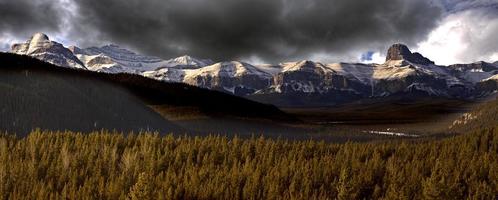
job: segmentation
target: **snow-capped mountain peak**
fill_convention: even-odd
[[[91,47],[83,49],[76,47],[71,47],[71,49],[76,56],[85,63],[85,64],[90,70],[112,73],[141,73],[147,71],[149,71],[168,66],[168,62],[157,57],[151,56],[147,56],[139,54],[114,44],[109,44],[101,47]]]
[[[498,90],[498,63],[477,62],[469,64],[459,64],[447,66],[440,66],[418,53],[412,51],[404,44],[394,44],[387,51],[386,62],[379,64],[340,63],[324,64],[307,60],[254,66],[248,63],[237,61],[231,61],[214,63],[207,59],[199,59],[186,55],[166,60],[157,57],[142,55],[113,44],[100,47],[80,48],[74,46],[67,49],[60,44],[52,41],[45,34],[37,33],[24,43],[12,45],[12,52],[31,56],[60,66],[82,68],[90,70],[111,73],[133,73],[164,81],[184,83],[243,96],[261,95],[264,103],[287,102],[292,104],[302,102],[308,105],[311,97],[317,103],[332,104],[357,100],[364,98],[374,98],[395,95],[419,95],[442,96],[446,98],[474,98],[490,94]],[[263,100],[268,97],[268,101]]]
[[[61,44],[50,40],[46,34],[42,33],[35,33],[31,38],[24,43],[12,45],[11,52],[14,53],[24,55],[28,55],[62,67],[77,68],[85,69],[86,68],[82,62],[75,56],[73,54],[70,50],[66,48]]]
[[[214,63],[212,60],[208,59],[199,59],[186,55],[172,59],[168,60],[168,64],[169,63],[173,66],[189,66],[198,67],[198,68],[214,64]]]
[[[46,45],[50,45],[50,41],[47,35],[46,35],[42,33],[35,33],[31,38],[29,43],[29,47],[27,53],[32,53],[38,49],[39,48],[41,48]]]
[[[216,89],[236,94],[243,95],[253,93],[261,89],[268,87],[271,83],[272,75],[254,66],[247,63],[236,61],[230,61],[226,62],[220,62],[212,65],[197,69],[185,70],[185,76],[183,82],[193,85],[208,88]]]
[[[157,57],[141,55],[139,54],[114,44],[109,44],[101,47],[92,47],[84,49],[87,55],[93,55],[102,54],[110,57],[116,60],[127,62],[143,62],[150,63],[159,62],[163,60]]]
[[[315,72],[318,70],[319,71],[326,72],[330,72],[331,69],[326,67],[326,66],[321,63],[308,60],[303,60],[303,61],[284,63],[282,64],[283,68],[282,72],[296,71]]]
[[[194,70],[188,70],[188,74],[191,76],[200,75],[219,76],[232,77],[236,77],[249,74],[258,75],[266,77],[272,76],[262,70],[261,70],[254,66],[247,63],[236,61],[229,61],[227,62],[221,62],[217,63],[201,68]]]

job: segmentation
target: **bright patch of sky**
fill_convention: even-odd
[[[365,63],[383,63],[385,60],[385,55],[379,52],[368,51],[360,56],[360,62]]]
[[[12,44],[21,42],[22,41],[12,35],[4,32],[5,33],[0,33],[0,52],[6,52],[10,51],[11,46]],[[23,40],[22,42],[24,42]]]
[[[464,11],[452,13],[448,15],[441,21],[439,26],[430,33],[425,41],[420,42],[415,50],[432,60],[437,64],[446,65],[457,63],[467,63],[481,61],[493,62],[497,61],[498,47],[498,8],[488,8],[486,9],[480,8],[478,9],[468,9]]]
[[[364,53],[360,56],[360,60],[363,62],[367,61],[371,61],[372,59],[372,57],[374,53],[373,51],[369,51]]]

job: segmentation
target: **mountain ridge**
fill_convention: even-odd
[[[215,123],[220,123],[230,124],[224,119],[240,120],[236,122],[258,123],[262,121],[269,121],[279,123],[296,122],[297,119],[274,106],[251,101],[243,98],[221,92],[204,89],[182,83],[169,83],[148,78],[135,74],[122,73],[118,74],[102,73],[76,68],[65,68],[56,66],[29,56],[6,53],[0,53],[1,64],[0,69],[0,90],[5,98],[0,99],[3,105],[9,105],[0,110],[0,127],[4,130],[15,132],[20,134],[28,132],[35,128],[55,130],[69,130],[87,132],[103,128],[125,132],[146,130],[153,131],[183,133],[205,133],[206,130],[198,129],[193,130],[188,126],[180,125],[168,118],[168,114],[182,114],[194,117],[209,118]],[[181,109],[183,113],[171,113]],[[221,129],[209,129],[217,133]]]
[[[87,69],[84,65],[70,50],[66,48],[61,44],[50,40],[48,36],[42,33],[36,33],[24,43],[18,44],[13,44],[11,48],[11,52],[16,54],[27,55],[34,57],[38,59],[46,61],[59,66],[71,68],[78,68]]]
[[[83,63],[88,70],[110,73],[130,73],[168,82],[179,82],[224,92],[252,99],[259,99],[260,102],[274,104],[281,106],[301,106],[309,96],[316,96],[314,103],[318,105],[335,105],[367,98],[379,98],[395,95],[421,96],[436,96],[448,98],[469,99],[479,98],[495,93],[498,89],[498,67],[496,63],[479,62],[446,66],[435,65],[433,61],[416,52],[411,52],[406,45],[398,43],[391,46],[387,51],[386,62],[379,64],[340,63],[324,64],[307,60],[295,62],[290,62],[273,65],[254,65],[237,61],[227,61],[215,63],[206,59],[198,59],[188,56],[183,56],[167,60],[154,57],[143,56],[115,45],[82,49],[75,47],[69,47],[70,51]],[[295,98],[298,104],[280,104],[278,98]],[[14,53],[31,55],[17,48],[12,49]],[[245,73],[228,73],[228,69],[234,72],[238,70]],[[53,60],[41,57],[37,58],[50,62]],[[336,98],[339,94],[346,98]],[[68,52],[62,49],[62,55]]]

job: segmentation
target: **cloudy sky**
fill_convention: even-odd
[[[144,54],[168,58],[187,54],[197,57],[218,60],[241,60],[257,63],[275,63],[294,60],[307,59],[324,62],[383,62],[387,48],[394,43],[405,43],[414,51],[418,51],[438,64],[466,63],[480,60],[498,62],[498,0],[345,0],[125,0],[0,0],[0,50],[7,51],[12,43],[24,41],[35,32],[46,32],[52,39],[67,45],[76,45],[81,47],[98,46],[110,43],[118,44]]]

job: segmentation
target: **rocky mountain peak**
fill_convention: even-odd
[[[393,60],[406,60],[414,63],[427,65],[434,64],[434,62],[423,56],[419,53],[416,52],[412,53],[407,46],[403,44],[397,43],[398,44],[393,44],[388,50],[386,58],[386,61]]]
[[[49,41],[49,37],[46,34],[42,33],[36,33],[31,37],[30,42],[34,43],[33,42],[37,43],[42,42]]]
[[[76,46],[69,46],[68,48],[72,53],[76,55],[77,54],[84,54],[84,51],[80,48]]]
[[[61,44],[50,40],[46,34],[42,33],[35,33],[31,38],[24,43],[13,44],[10,52],[22,55],[28,55],[62,67],[77,68],[85,69],[84,64],[74,55],[72,51],[66,48]]]
[[[296,64],[303,65],[314,65],[315,63],[313,61],[309,60],[304,60],[300,61]]]
[[[193,57],[186,55],[185,55],[172,59],[175,61],[182,64],[195,64],[197,63],[197,59],[191,58]]]
[[[207,59],[200,59],[192,57],[188,55],[184,55],[173,59],[170,59],[169,62],[174,64],[177,65],[189,65],[193,66],[202,67],[214,64],[215,63],[211,60]]]
[[[396,44],[392,44],[394,45],[390,46],[387,52],[386,62],[388,60],[400,60],[405,59],[403,58],[412,54],[408,47],[407,46],[403,44],[398,43]]]
[[[29,40],[28,40],[24,43],[16,44],[12,45],[11,50],[11,52],[21,54],[27,54],[31,53],[37,49],[40,48],[51,45],[51,42],[46,34],[42,33],[36,33],[31,36]]]
[[[315,67],[319,64],[309,60],[303,60],[298,62],[294,65],[297,66],[299,68],[307,68],[312,69],[317,68]]]
[[[238,61],[230,61],[214,63],[207,59],[200,59],[186,55],[167,60],[156,57],[142,55],[113,44],[100,47],[92,47],[81,49],[75,46],[66,48],[61,44],[51,40],[44,33],[37,33],[24,43],[12,45],[12,53],[27,55],[64,67],[79,68],[109,73],[133,73],[160,80],[174,82],[179,82],[229,93],[242,96],[263,94],[264,98],[270,97],[267,103],[272,103],[274,99],[286,98],[281,103],[290,105],[307,104],[309,101],[308,96],[316,96],[316,101],[327,105],[358,100],[364,98],[409,95],[414,97],[427,95],[432,96],[463,98],[471,98],[485,96],[498,91],[498,66],[494,63],[479,62],[446,66],[438,66],[420,54],[412,51],[404,44],[394,44],[388,50],[386,60],[390,61],[382,64],[335,63],[327,64],[305,60],[281,63],[277,65],[254,65]],[[302,99],[297,101],[293,99]]]

